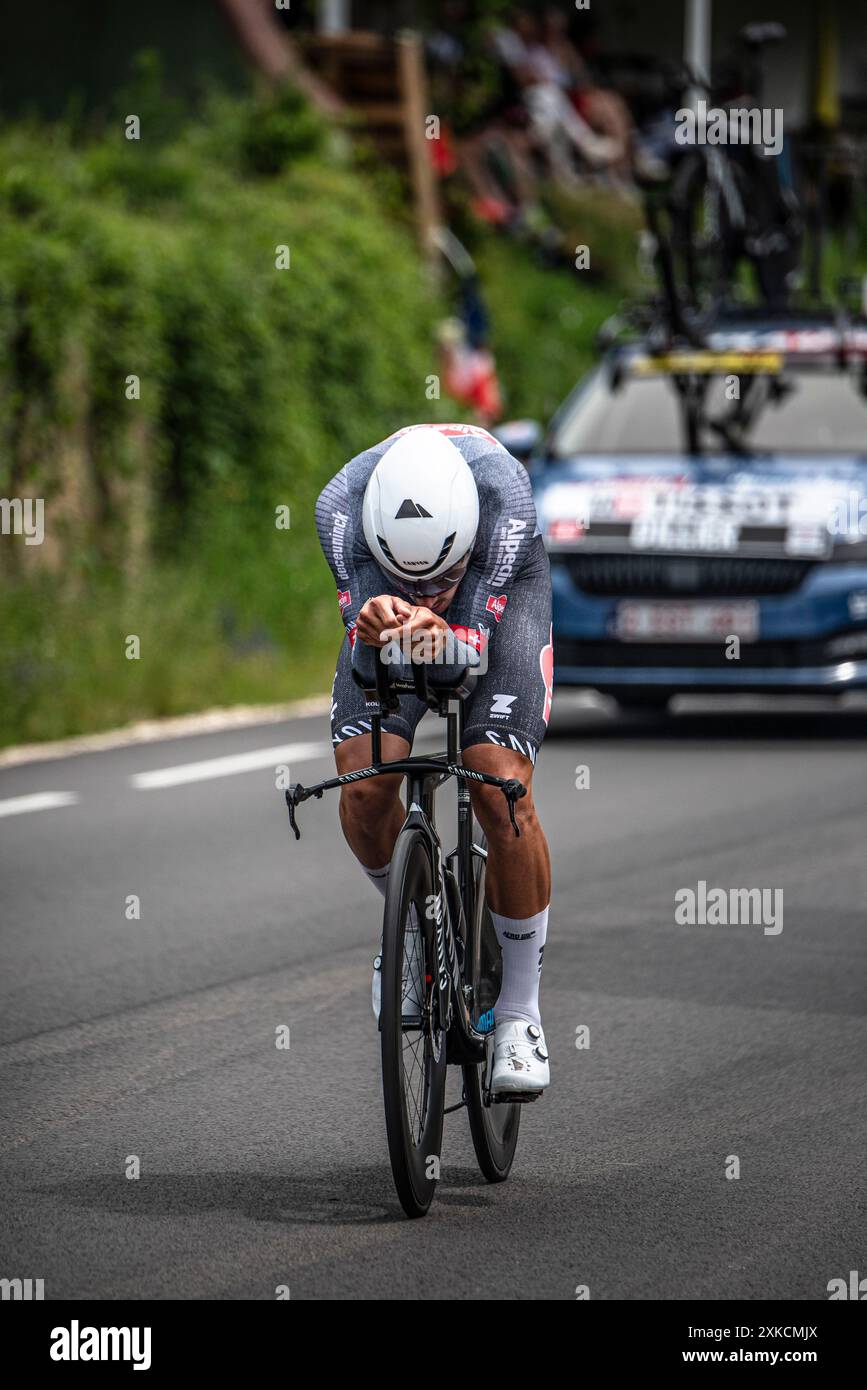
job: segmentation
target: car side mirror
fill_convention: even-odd
[[[523,463],[539,448],[543,435],[542,427],[537,421],[528,419],[505,422],[494,430],[495,436],[507,451]]]

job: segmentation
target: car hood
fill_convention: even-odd
[[[533,476],[539,527],[549,548],[620,548],[748,551],[752,553],[826,558],[836,547],[867,539],[867,457],[777,456],[752,459],[725,457],[608,456],[562,459],[542,466]]]

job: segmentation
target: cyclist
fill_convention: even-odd
[[[495,1010],[494,1092],[538,1092],[549,1084],[549,1064],[537,999],[550,904],[550,859],[533,800],[531,775],[550,715],[553,673],[550,572],[525,469],[482,427],[457,424],[409,426],[350,460],[325,487],[315,507],[318,535],[336,582],[346,634],[338,660],[332,695],[332,736],[339,775],[369,765],[372,753],[363,692],[352,678],[353,653],[397,641],[403,649],[422,641],[426,660],[438,660],[451,643],[450,661],[479,662],[480,675],[466,702],[462,754],[465,767],[524,782],[528,795],[516,804],[520,838],[515,838],[500,790],[470,783],[474,812],[488,840],[487,901],[502,953],[502,986]],[[344,837],[371,881],[384,896],[393,846],[405,816],[399,797],[401,778],[397,775],[347,784],[341,791],[340,816]],[[382,721],[383,760],[406,758],[425,707],[414,695],[402,695],[399,711]],[[377,957],[373,981],[373,1006],[378,1017],[380,985]]]

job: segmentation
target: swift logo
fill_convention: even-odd
[[[518,696],[499,693],[495,693],[490,712],[492,716],[504,717],[510,715],[512,711],[512,705]]]
[[[77,1319],[73,1319],[69,1328],[58,1326],[51,1330],[50,1358],[56,1361],[132,1361],[134,1370],[148,1370],[151,1365],[151,1327],[81,1327]]]
[[[488,596],[486,604],[486,610],[494,614],[495,620],[499,623],[503,614],[508,600],[507,595],[503,594],[498,596],[492,595]]]
[[[520,545],[527,527],[526,521],[510,517],[501,530],[501,537],[494,571],[489,582],[492,587],[500,587],[506,582],[512,573]]]
[[[350,606],[351,600],[351,591],[348,589],[343,591],[338,590],[338,604],[341,611]]]

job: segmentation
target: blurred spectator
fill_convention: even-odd
[[[502,416],[502,406],[494,356],[486,346],[473,346],[469,339],[464,321],[460,317],[446,319],[440,326],[439,337],[442,362],[443,386],[452,398],[472,412],[474,422],[488,427]]]
[[[494,356],[489,346],[490,320],[475,265],[465,247],[449,229],[441,228],[435,238],[445,264],[457,280],[456,313],[441,324],[438,333],[443,383],[448,394],[471,413],[473,422],[489,426],[502,416],[502,401]]]
[[[569,20],[564,10],[550,6],[544,13],[542,31],[546,48],[555,64],[559,84],[563,87],[576,110],[594,130],[614,141],[619,152],[609,165],[611,172],[623,179],[631,174],[631,150],[633,139],[633,122],[628,108],[619,93],[594,85],[584,60],[569,36]]]
[[[492,36],[493,47],[504,66],[514,75],[529,116],[531,132],[554,177],[563,184],[574,184],[578,179],[575,155],[590,170],[605,169],[612,173],[623,172],[628,155],[628,140],[605,133],[597,133],[578,111],[567,94],[573,83],[573,73],[563,60],[565,45],[580,65],[580,59],[564,32],[555,25],[551,31],[557,39],[560,52],[555,54],[546,42],[542,24],[529,11],[519,10],[513,14],[511,25],[496,29]]]
[[[532,161],[532,145],[528,130],[529,121],[520,88],[508,68],[482,51],[480,43],[468,52],[467,35],[468,8],[464,0],[446,0],[439,11],[437,27],[428,35],[427,46],[436,105],[442,109],[440,138],[433,157],[440,174],[453,173],[455,156],[470,189],[474,214],[493,225],[513,226],[537,200],[537,177]]]

